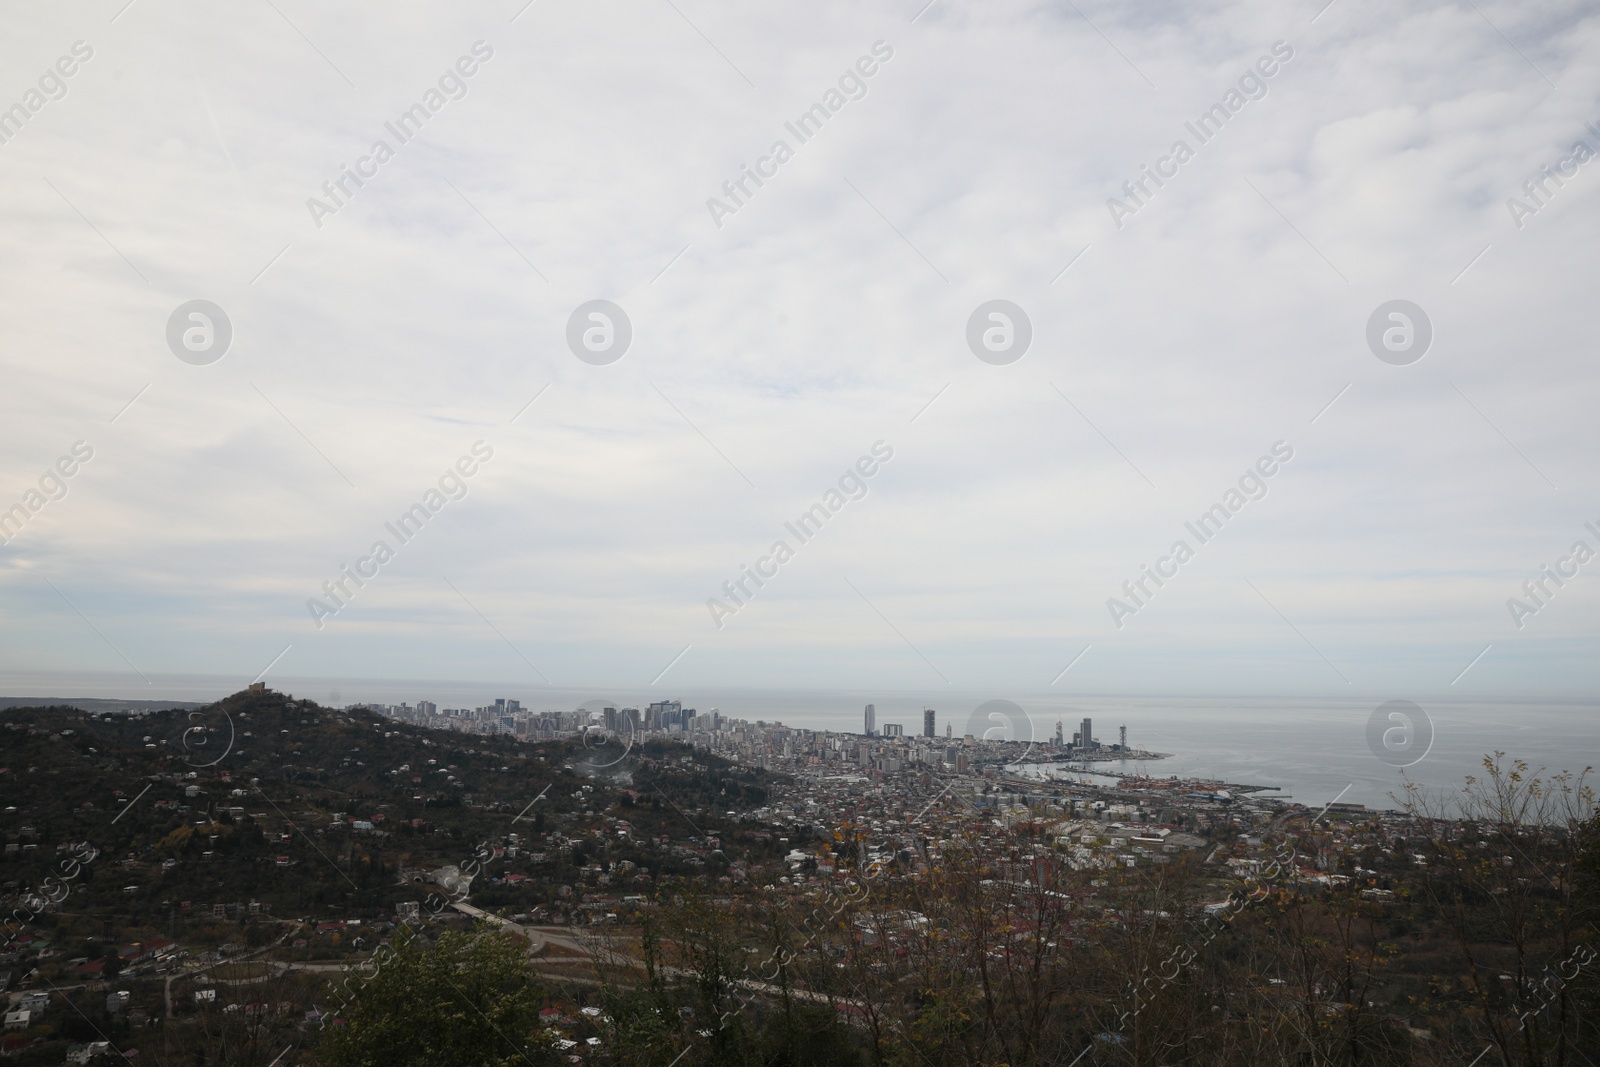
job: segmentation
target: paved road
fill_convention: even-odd
[[[470,917],[491,923],[524,936],[530,943],[529,956],[540,956],[550,944],[574,952],[576,956],[569,958],[547,958],[544,964],[589,962],[594,956],[592,945],[587,944],[568,927],[518,924],[458,900],[452,906]],[[353,965],[339,962],[307,963],[269,961],[277,973],[237,979],[212,979],[219,985],[243,985],[256,984],[290,973],[343,972]],[[809,1003],[858,1005],[855,1001],[792,988],[788,992],[793,999]],[[784,991],[779,986],[751,979],[736,980],[735,985],[749,992],[764,996],[781,997]],[[173,1014],[170,986],[173,978],[200,974],[219,964],[213,964],[184,975],[169,975],[166,984],[167,1013],[170,1019]],[[275,947],[293,933],[293,928],[278,941],[244,957],[219,962],[237,963]],[[665,966],[661,971],[669,976],[693,978],[692,972]],[[594,980],[562,975],[564,980],[587,984],[604,984]]]
[[[453,901],[452,906],[465,915],[494,924],[519,934],[530,941],[530,955],[539,955],[551,944],[574,951],[585,957],[593,955],[591,949],[570,932],[570,928],[558,926],[540,926],[519,924],[461,901]]]

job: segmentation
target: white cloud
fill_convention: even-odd
[[[615,4],[493,3],[364,15],[281,1],[237,10],[144,1],[8,13],[0,101],[22,98],[33,76],[82,39],[96,54],[0,153],[9,253],[0,260],[2,501],[14,500],[75,439],[92,441],[97,458],[0,553],[6,670],[123,670],[124,663],[44,581],[48,576],[142,671],[253,674],[288,642],[283,669],[305,676],[531,677],[526,665],[445,582],[446,577],[557,683],[640,686],[688,643],[674,677],[705,685],[954,686],[1010,692],[1043,688],[1086,643],[1096,645],[1069,683],[1097,691],[1579,694],[1595,684],[1589,578],[1516,632],[1503,600],[1597,518],[1588,310],[1600,169],[1584,167],[1519,231],[1504,202],[1598,121],[1595,15],[1584,5],[1423,7],[1340,0],[1323,13],[1242,2],[1200,12],[1060,5],[882,5],[733,12],[695,5]],[[477,439],[493,443],[496,459],[322,632],[304,602]],[[1297,459],[1123,631],[1112,627],[1104,602],[1280,438]],[[704,602],[880,438],[896,459],[721,632]],[[1119,231],[1105,205],[1279,39],[1295,57]],[[881,39],[894,57],[719,230],[704,204]],[[481,39],[494,57],[319,230],[305,204]],[[1364,347],[1367,314],[1395,296],[1421,303],[1437,328],[1432,351],[1409,368],[1381,364]],[[179,363],[164,346],[166,316],[195,296],[217,301],[234,322],[233,350],[208,368]],[[977,362],[962,333],[973,307],[996,296],[1022,304],[1034,323],[1033,350],[1009,368]],[[584,365],[564,348],[567,314],[594,296],[618,301],[634,324],[633,348],[614,366]],[[1451,691],[1459,667],[1491,641],[1497,650]]]

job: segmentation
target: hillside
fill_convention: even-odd
[[[705,837],[724,836],[723,864],[736,838],[752,860],[777,851],[771,837],[728,817],[763,802],[768,792],[750,771],[731,772],[722,760],[659,744],[640,754],[631,779],[585,777],[579,749],[562,743],[529,745],[510,738],[451,734],[392,722],[369,712],[333,710],[269,690],[240,692],[202,709],[171,709],[143,715],[89,714],[70,708],[12,708],[0,713],[0,826],[7,838],[3,888],[12,899],[38,884],[76,842],[98,851],[75,880],[69,908],[133,930],[148,925],[180,932],[185,913],[257,914],[379,916],[426,891],[400,882],[449,864],[463,865],[481,849],[493,859],[472,888],[475,903],[483,892],[524,908],[559,902],[561,886],[583,881],[585,866],[605,881],[625,862],[630,884],[647,889],[660,874],[704,869]]]

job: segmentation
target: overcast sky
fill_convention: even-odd
[[[478,679],[577,687],[772,686],[1035,692],[1577,699],[1595,692],[1599,562],[1570,557],[1575,541],[1600,551],[1594,309],[1600,201],[1600,12],[1578,0],[1186,4],[951,2],[719,5],[689,0],[334,6],[298,0],[89,0],[0,6],[0,130],[0,509],[20,508],[0,554],[0,689],[23,692],[40,673],[146,677],[177,674]],[[580,360],[567,341],[574,310],[595,299],[623,309],[632,341],[613,363]],[[968,343],[969,317],[996,298],[1025,313],[1032,342],[1012,363],[981,360]],[[174,354],[168,321],[190,300],[212,301],[232,328],[228,350]],[[1433,339],[1419,352],[1374,353],[1368,319],[1394,299],[1422,309]],[[405,544],[387,529],[475,445],[492,454]],[[829,499],[842,504],[804,544],[784,525]],[[827,495],[876,445],[864,496]],[[1228,494],[1277,445],[1260,500]],[[1219,503],[1230,517],[1204,545],[1185,525]],[[336,602],[323,591],[344,565],[373,575]],[[804,141],[787,127],[818,103],[828,119]],[[406,142],[388,128],[416,104],[427,121]],[[1227,122],[1204,142],[1190,127],[1217,104]],[[1566,556],[1577,576],[1523,590]],[[369,176],[332,198],[323,187],[360,166]],[[1145,564],[1173,575],[1132,597]]]

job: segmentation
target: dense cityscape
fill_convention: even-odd
[[[650,703],[644,709],[613,706],[597,700],[571,711],[532,712],[515,699],[498,698],[494,704],[470,709],[440,708],[433,701],[394,705],[371,703],[349,705],[345,711],[363,710],[416,726],[495,736],[507,735],[532,743],[576,738],[592,745],[628,745],[645,740],[680,741],[771,771],[775,759],[788,771],[810,763],[842,762],[891,773],[912,764],[946,768],[964,774],[977,762],[994,767],[1046,753],[1063,759],[1154,759],[1163,755],[1129,748],[1125,725],[1119,729],[1119,742],[1102,745],[1093,735],[1092,719],[1084,718],[1068,741],[1058,720],[1053,737],[1033,741],[1031,720],[1020,708],[1003,701],[1014,714],[1004,724],[987,726],[983,735],[953,734],[953,725],[946,721],[940,744],[936,709],[923,709],[920,732],[908,734],[901,723],[877,723],[875,705],[866,705],[860,734],[786,727],[783,723],[726,718],[715,707],[703,715],[675,700]]]

